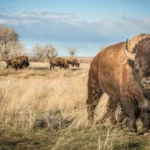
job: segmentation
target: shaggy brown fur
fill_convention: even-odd
[[[31,64],[28,62],[28,57],[26,56],[19,56],[12,59],[19,60],[20,60],[20,68],[27,67]]]
[[[59,66],[61,68],[59,69],[64,68],[66,69],[70,67],[69,66],[66,62],[64,58],[60,57],[55,57],[57,58],[51,58],[49,62],[50,64],[50,71],[53,67],[53,70],[55,66]]]
[[[149,48],[150,44],[150,34],[139,34],[129,41],[129,48],[135,47],[136,51],[136,57],[135,62],[141,60],[141,65],[139,65],[139,72],[136,72],[134,61],[128,60],[124,52],[125,41],[108,47],[104,49],[95,56],[91,63],[89,74],[88,83],[88,97],[86,102],[87,104],[88,119],[92,122],[94,119],[94,111],[96,107],[103,92],[107,94],[109,98],[107,106],[107,112],[108,110],[107,116],[110,116],[111,123],[116,123],[115,119],[115,115],[114,111],[119,102],[120,106],[121,104],[121,108],[124,115],[128,120],[128,126],[130,130],[136,132],[137,130],[136,125],[136,121],[139,116],[143,123],[143,130],[149,129],[150,125],[150,118],[148,113],[150,109],[149,102],[150,98],[144,97],[144,91],[143,87],[139,85],[139,81],[141,85],[141,79],[146,76],[146,77],[150,77],[150,56],[149,58],[150,50]],[[129,49],[129,51],[134,51],[133,49]]]
[[[18,69],[21,67],[21,60],[11,60],[11,67],[17,70]]]
[[[9,68],[7,67],[12,66],[12,60],[10,59],[6,59],[5,61],[7,65],[6,68]]]
[[[13,68],[20,69],[18,68],[28,67],[29,66],[28,57],[26,56],[18,56],[20,57],[15,57],[11,59],[6,59],[5,61],[7,64],[6,68],[8,68],[10,66]]]
[[[65,59],[67,64],[70,65],[68,64],[72,65],[73,68],[75,66],[78,67],[80,66],[80,64],[77,59],[78,58],[72,57],[67,58]]]

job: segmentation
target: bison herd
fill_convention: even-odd
[[[115,116],[115,112],[118,105],[121,107],[121,113],[120,124],[124,119],[126,120],[125,124],[131,132],[137,132],[137,124],[136,126],[137,119],[140,119],[143,125],[143,129],[141,133],[145,133],[149,132],[150,128],[150,34],[141,34],[134,37],[129,41],[118,43],[110,46],[104,49],[95,56],[91,63],[88,79],[88,97],[86,101],[87,105],[88,120],[92,123],[94,119],[94,111],[103,93],[106,93],[109,97],[107,105],[107,112],[102,119],[109,117],[112,123],[116,125],[117,121]]]
[[[59,66],[61,70],[61,68],[67,69],[68,67],[69,69],[69,65],[72,65],[73,68],[74,66],[79,67],[80,65],[80,64],[77,59],[78,58],[73,57],[67,58],[57,57],[55,58],[51,58],[49,62],[50,64],[50,71],[53,67],[53,70],[55,66]]]
[[[59,68],[62,69],[60,68],[68,69],[70,64],[71,65],[72,65],[73,68],[74,66],[79,67],[80,65],[80,64],[77,59],[78,58],[73,57],[67,58],[60,57],[56,57],[54,58],[50,58],[50,62],[49,60],[50,66],[50,71],[52,68],[53,70],[55,66],[61,67]],[[5,61],[7,64],[6,68],[11,67],[17,70],[18,69],[27,68],[30,64],[28,60],[28,57],[26,56],[18,56],[20,57],[15,57],[11,59],[6,59]]]

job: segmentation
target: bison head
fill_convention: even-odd
[[[142,92],[143,102],[142,100],[140,104],[139,102],[140,113],[140,117],[143,123],[143,128],[147,130],[148,129],[150,129],[150,38],[149,38],[141,40],[138,44],[137,44],[133,50],[134,53],[129,52],[127,47],[128,41],[128,40],[126,41],[125,48],[125,53],[128,59],[134,62],[132,66],[133,74],[135,80],[137,84],[140,88]]]
[[[133,74],[138,84],[142,90],[145,98],[150,100],[150,39],[148,38],[146,39],[145,39],[141,41],[136,45],[134,49],[135,53],[133,53],[129,52],[127,46],[128,40],[126,41],[125,48],[125,53],[129,60],[132,60],[134,62],[133,69]]]

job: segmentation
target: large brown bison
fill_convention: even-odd
[[[65,59],[67,64],[70,65],[68,64],[72,65],[73,68],[75,66],[78,67],[80,66],[80,64],[77,59],[78,58],[72,57],[67,58]]]
[[[66,62],[64,58],[60,57],[55,57],[57,58],[51,58],[49,62],[50,64],[50,71],[53,67],[53,70],[55,66],[59,66],[61,68],[59,69],[64,68],[66,69],[70,67],[69,66]]]
[[[88,119],[91,123],[94,119],[94,111],[97,105],[102,94],[105,93],[109,96],[107,107],[108,114],[112,122],[115,123],[114,111],[118,103],[121,107],[123,114],[127,119],[128,127],[130,131],[137,132],[136,122],[137,118],[141,118],[143,125],[143,131],[146,132],[150,127],[150,34],[141,34],[136,36],[128,42],[128,41],[115,44],[108,47],[104,49],[95,56],[91,63],[88,80],[88,97],[86,102],[87,104]]]

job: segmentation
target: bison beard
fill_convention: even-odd
[[[127,125],[130,131],[137,132],[136,122],[139,117],[143,124],[143,131],[146,132],[149,130],[150,126],[150,95],[149,97],[150,89],[150,46],[150,35],[146,34],[141,34],[136,36],[131,40],[130,39],[129,44],[130,48],[133,42],[137,43],[134,49],[128,49],[127,45],[129,41],[119,43],[108,47],[103,50],[96,55],[93,59],[91,63],[88,80],[88,97],[86,102],[87,106],[88,120],[92,123],[94,119],[94,112],[99,100],[103,93],[106,93],[109,97],[107,107],[107,114],[103,117],[105,118],[109,116],[112,123],[115,124],[116,122],[115,114],[115,110],[119,103],[123,114],[123,117],[127,118]],[[146,90],[147,94],[144,94]]]

